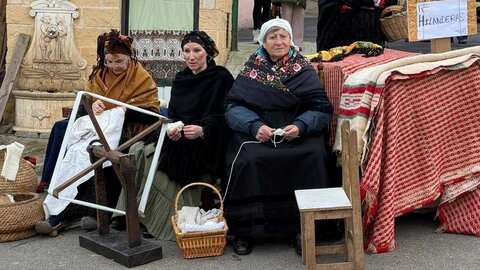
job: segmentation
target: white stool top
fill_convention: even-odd
[[[298,207],[300,211],[322,210],[335,209],[350,209],[352,206],[349,200],[344,191],[340,186],[336,188],[327,188],[313,189],[295,190],[295,195]]]

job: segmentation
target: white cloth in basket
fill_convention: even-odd
[[[218,223],[213,222],[210,224],[199,225],[193,224],[186,224],[182,230],[182,233],[191,232],[201,231],[205,231],[218,230],[223,228],[225,224],[224,220],[220,222],[216,222]]]
[[[221,211],[215,208],[207,211],[199,208],[200,207],[183,206],[181,210],[178,211],[178,223],[177,225],[182,232],[183,233],[187,232],[200,231],[207,231],[220,229],[224,227],[225,222],[218,222],[218,217]]]
[[[17,142],[14,142],[8,145],[0,145],[0,150],[6,149],[3,167],[2,168],[1,175],[8,180],[15,181],[18,171],[22,154],[25,146]]]

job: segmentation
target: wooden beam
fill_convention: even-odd
[[[431,48],[431,53],[441,53],[451,51],[451,40],[449,37],[447,38],[434,39],[430,40]]]
[[[24,56],[30,40],[30,35],[24,34],[21,33],[18,38],[15,46],[15,50],[13,53],[12,58],[8,65],[6,70],[6,74],[1,86],[0,91],[0,121],[2,117],[11,91],[19,68]]]
[[[6,25],[4,25],[5,30],[3,36],[2,40],[0,42],[1,42],[0,49],[1,50],[0,55],[0,69],[3,65],[5,60],[7,49],[7,38],[6,29]]]

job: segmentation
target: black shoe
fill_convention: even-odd
[[[120,216],[112,218],[112,221],[110,225],[110,228],[114,229],[118,231],[122,231],[126,230],[126,218],[123,216]]]
[[[233,248],[235,253],[239,255],[246,255],[252,252],[252,246],[250,240],[248,240],[245,238],[235,238],[232,243]]]
[[[142,235],[143,238],[149,239],[156,238],[151,234],[150,234],[146,228],[144,228],[141,235]]]
[[[36,222],[35,227],[36,232],[39,234],[48,235],[52,237],[56,237],[58,234],[58,232],[67,228],[69,224],[66,222],[64,222],[61,216],[53,215],[48,219],[48,220]]]

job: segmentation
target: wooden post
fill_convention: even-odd
[[[135,186],[135,175],[136,171],[135,158],[133,154],[120,156],[119,159],[119,163],[121,172],[125,178],[125,184],[123,187],[125,191],[126,211],[126,225],[129,247],[139,246],[142,242],[140,234],[140,228],[138,214],[137,198],[136,196],[137,192]]]
[[[451,39],[449,38],[441,38],[437,39],[434,39],[430,40],[431,48],[431,52],[434,53],[441,53],[451,51]]]
[[[2,34],[3,36],[3,37],[0,41],[0,68],[4,67],[3,66],[4,61],[6,56],[7,50],[7,40],[6,29],[6,25],[5,23],[2,30],[4,30]],[[2,27],[1,25],[0,27]]]
[[[0,68],[1,68],[4,62],[6,54],[7,44],[7,34],[6,13],[6,1],[4,1],[0,0],[0,51]]]
[[[104,175],[102,166],[97,166],[94,171],[95,175],[94,179],[95,183],[96,197],[96,203],[100,205],[107,205],[106,180]],[[98,230],[99,234],[103,235],[109,233],[109,214],[105,211],[97,210],[97,220]],[[93,141],[87,148],[88,153],[89,151],[91,163],[96,162],[99,158],[94,155],[92,150],[95,146],[92,145]]]
[[[126,211],[128,247],[132,248],[141,245],[141,237],[136,197],[135,180],[136,167],[134,154],[126,154],[116,151],[107,151],[103,145],[93,145],[96,141],[92,141],[92,142],[87,149],[90,154],[91,162],[94,163],[100,159],[106,157],[113,164],[119,167],[119,171],[120,175],[117,175],[117,178],[123,177],[122,187],[125,191]],[[96,196],[97,204],[102,205],[107,205],[107,199],[106,180],[104,175],[102,166],[97,166],[95,169],[95,176]],[[97,210],[97,214],[98,230],[99,234],[105,234],[109,233],[109,216],[107,212],[101,210]]]
[[[8,98],[14,83],[19,68],[24,56],[30,39],[30,35],[20,34],[15,45],[15,49],[13,53],[12,58],[8,65],[6,75],[2,83],[0,90],[0,121],[2,117],[8,100]]]

